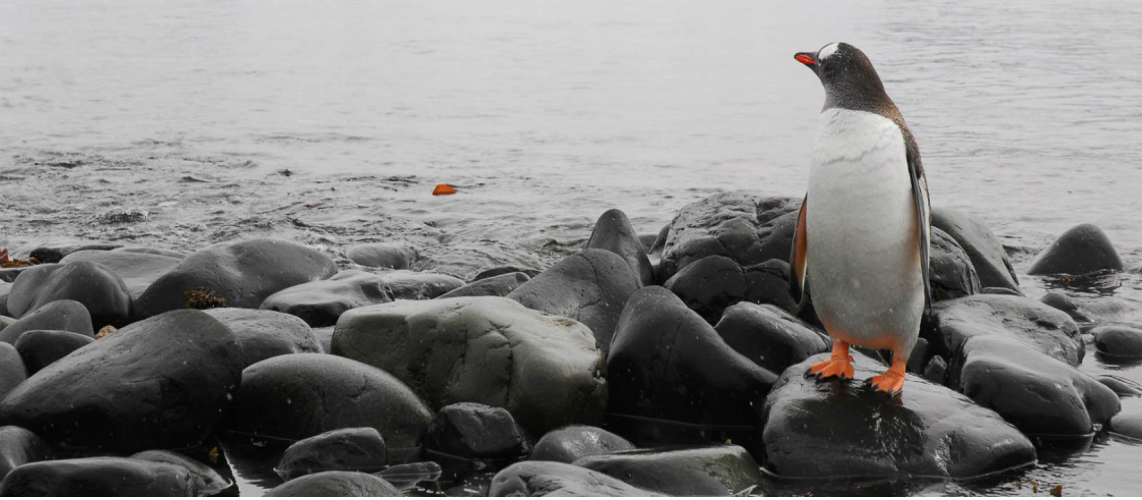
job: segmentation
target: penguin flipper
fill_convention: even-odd
[[[807,261],[807,243],[806,220],[807,193],[799,211],[794,233],[789,261],[791,273],[790,288],[792,296],[798,303],[798,309],[803,308],[807,295],[805,291],[805,284]]]
[[[929,256],[930,252],[930,218],[930,204],[927,183],[920,157],[918,148],[911,134],[905,129],[905,136],[906,154],[919,228],[919,241],[922,277],[924,287],[926,302],[925,310],[931,315],[933,302],[931,293]]]

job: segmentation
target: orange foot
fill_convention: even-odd
[[[832,353],[829,359],[811,366],[808,373],[817,376],[818,379],[838,376],[842,379],[851,379],[854,375],[854,369],[852,365],[853,358],[848,352],[849,346],[847,342],[837,340],[834,342]]]
[[[892,365],[886,373],[873,377],[870,381],[872,388],[877,391],[884,392],[890,395],[898,393],[902,390],[905,380],[905,373],[906,361],[904,356],[899,356],[894,353]]]

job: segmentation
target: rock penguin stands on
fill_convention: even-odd
[[[821,377],[853,378],[849,344],[893,351],[890,370],[871,379],[872,388],[892,394],[903,389],[906,363],[918,337],[919,326],[926,302],[930,308],[929,269],[930,211],[927,184],[915,140],[866,55],[847,43],[832,43],[815,52],[796,53],[795,59],[810,68],[820,79],[826,95],[813,154],[807,193],[799,214],[790,261],[792,269],[791,288],[804,306],[809,299],[834,343],[830,359],[812,366],[808,373]]]

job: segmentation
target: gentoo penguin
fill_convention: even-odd
[[[852,358],[848,352],[850,344],[876,349],[892,350],[891,368],[870,380],[873,389],[893,394],[903,388],[907,360],[916,342],[925,306],[930,307],[929,270],[930,213],[927,184],[916,142],[865,53],[847,43],[832,43],[815,52],[796,53],[794,58],[815,72],[825,89],[825,99],[812,158],[807,193],[799,213],[790,260],[792,272],[791,288],[804,306],[807,295],[834,344],[830,359],[812,366],[808,373],[819,377],[853,378]]]

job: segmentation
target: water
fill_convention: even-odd
[[[895,3],[798,2],[795,6],[743,1],[708,3],[496,0],[477,2],[364,1],[170,2],[116,1],[0,0],[0,243],[19,257],[39,245],[105,240],[188,251],[215,242],[254,236],[282,237],[325,249],[342,260],[345,247],[363,241],[398,241],[416,247],[422,256],[415,266],[469,277],[482,268],[507,264],[544,267],[576,248],[603,210],[620,207],[643,233],[655,233],[682,205],[721,190],[737,189],[782,196],[802,195],[822,93],[817,79],[791,57],[841,39],[868,53],[919,141],[934,203],[981,216],[1016,254],[1017,268],[1024,270],[1035,252],[1072,225],[1093,221],[1106,231],[1129,266],[1142,264],[1142,88],[1141,3],[1048,1]],[[1092,494],[1138,493],[1118,474],[1092,474],[1142,463],[1140,447],[1112,439],[1040,473],[1062,474]],[[1138,310],[1142,289],[1138,276],[1120,275],[1112,286],[1071,292],[1082,299],[1115,298]],[[1024,289],[1035,298],[1054,285],[1023,275]],[[431,197],[432,186],[446,181],[461,191],[451,197]]]

